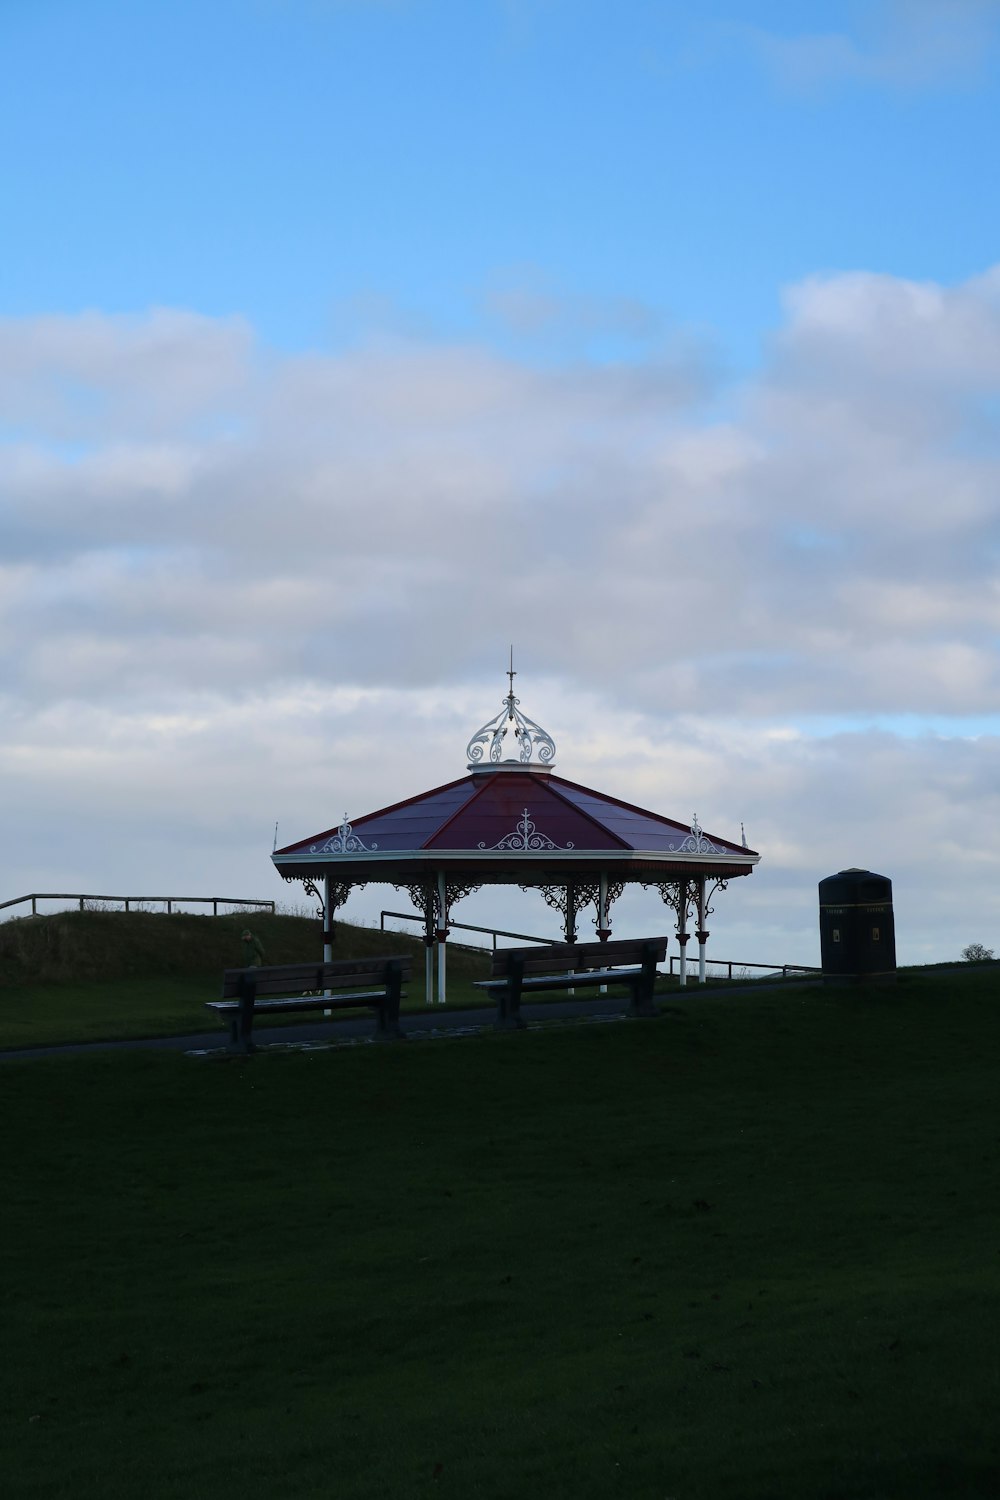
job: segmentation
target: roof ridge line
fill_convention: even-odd
[[[623,799],[571,781],[567,778],[555,776],[551,778],[573,788],[613,803],[629,811],[667,826],[690,833],[691,825],[682,823],[646,808],[627,802]],[[739,853],[756,851],[744,850],[733,841],[718,835],[711,835],[712,839],[726,845],[730,850]],[[582,813],[584,809],[576,809]]]
[[[455,787],[472,777],[459,777],[451,781],[428,791],[415,794],[367,814],[363,814],[354,821],[347,819],[352,830],[358,826]],[[280,849],[272,852],[278,854],[290,852],[303,844],[317,842],[338,833],[342,824],[338,824],[316,834],[308,835]]]
[[[466,798],[462,802],[444,822],[437,826],[419,847],[424,850],[428,849],[430,840],[437,840],[440,836],[460,814],[465,813],[470,807],[482,794],[487,784],[485,779],[482,786],[475,787],[476,778],[471,774],[466,778],[458,778],[459,782],[464,779],[469,781],[472,785],[472,795]]]
[[[581,807],[576,806],[571,800],[556,789],[552,787],[550,781],[549,786],[555,796],[561,800],[565,806],[597,828],[605,835],[615,839],[622,848],[634,852],[635,846],[629,844],[618,834],[611,829],[600,823],[598,819]]]

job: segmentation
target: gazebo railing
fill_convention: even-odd
[[[498,936],[522,940],[533,943],[552,945],[558,944],[561,940],[482,926],[458,922],[453,920],[449,922],[449,930],[458,929],[490,935],[492,939],[492,950],[496,950]],[[383,910],[380,914],[380,927],[384,931],[386,917],[416,922],[422,925],[425,919],[421,914]]]
[[[124,911],[145,909],[151,906],[164,906],[167,913],[172,913],[176,906],[211,905],[213,916],[218,915],[219,906],[261,910],[273,915],[275,910],[275,900],[250,898],[186,897],[115,896],[80,893],[41,893],[35,892],[0,903],[0,911],[10,908],[30,903],[32,916],[37,916],[37,902],[42,901],[63,901],[78,904],[79,911],[84,911],[89,903],[105,906],[123,906]]]

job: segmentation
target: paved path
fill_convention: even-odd
[[[128,1039],[56,1045],[0,1051],[0,1061],[117,1051],[164,1050],[205,1053],[226,1049],[228,1033],[220,1030],[147,1039]],[[330,1045],[372,1039],[373,1023],[371,1016],[363,1016],[291,1026],[262,1028],[257,1035],[261,1045]],[[406,1035],[425,1039],[493,1030],[493,1009],[450,1010],[444,1009],[401,1015],[401,1027]],[[610,1020],[627,1016],[628,997],[617,996],[522,1004],[522,1015],[529,1024],[574,1020]],[[686,998],[728,994],[735,997],[746,991],[710,987],[691,987],[684,993]],[[752,993],[789,987],[791,980],[753,987]],[[683,994],[679,991],[656,996],[662,1008]],[[819,984],[820,980],[803,980],[799,983]]]
[[[57,1045],[0,1051],[0,1061],[58,1055],[91,1054],[104,1051],[155,1050],[203,1051],[225,1049],[229,1032],[220,1030],[148,1039],[128,1039]],[[260,1028],[256,1034],[260,1045],[324,1043],[372,1038],[373,1022],[371,1016],[361,1015],[356,1017],[285,1027]],[[400,1017],[402,1031],[407,1035],[431,1037],[477,1030],[493,1030],[493,1008],[454,1010],[443,1008],[439,1011],[404,1014]],[[574,1000],[522,1006],[522,1014],[527,1022],[590,1017],[609,1018],[624,1016],[627,1010],[627,998],[604,997],[594,1000]]]

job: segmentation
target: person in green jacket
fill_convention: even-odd
[[[248,929],[244,929],[242,936],[244,963],[244,967],[258,967],[262,965],[265,957],[263,946],[258,938]]]

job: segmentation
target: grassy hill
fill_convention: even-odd
[[[51,915],[19,918],[0,924],[0,1047],[219,1030],[219,1022],[205,1009],[204,1002],[218,997],[222,971],[243,963],[240,934],[247,925],[262,941],[269,964],[301,961],[322,955],[322,930],[316,918],[267,914],[213,916],[115,911],[68,911]],[[410,952],[415,960],[407,1008],[424,1004],[424,944],[414,936],[337,922],[334,949],[335,959]],[[470,981],[489,972],[483,955],[448,944],[449,992],[471,1001]]]
[[[240,934],[248,925],[263,943],[267,962],[278,964],[305,960],[322,954],[322,926],[315,918],[260,913],[217,916],[113,911],[67,911],[51,915],[19,918],[0,924],[0,986],[125,979],[159,976],[217,979],[225,967],[238,967],[243,962]],[[413,935],[336,923],[335,958],[354,958],[376,954],[409,952],[422,961],[424,943]],[[449,960],[457,974],[470,971],[483,961],[459,948],[449,948]]]

